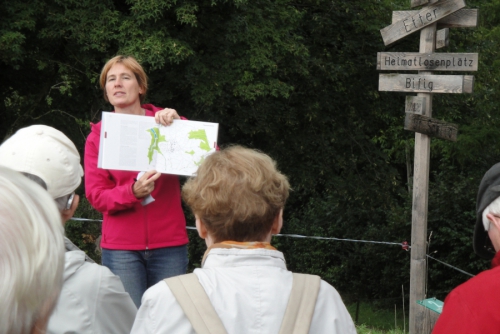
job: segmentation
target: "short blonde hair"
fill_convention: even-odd
[[[48,192],[34,182],[19,173],[0,165],[0,295],[2,300],[0,304],[0,333],[30,333],[37,321],[48,316],[56,302],[63,283],[64,251],[63,228],[61,216]]]
[[[106,92],[106,83],[107,75],[112,66],[118,63],[122,64],[133,72],[135,76],[139,86],[143,90],[143,94],[140,95],[140,101],[143,102],[145,98],[148,88],[148,81],[147,76],[143,68],[135,58],[131,56],[118,55],[108,60],[104,66],[101,72],[99,82],[104,95],[104,99],[109,102]]]
[[[290,186],[286,176],[280,173],[276,168],[276,163],[267,155],[256,150],[249,149],[239,146],[233,146],[214,153],[208,156],[198,169],[196,176],[188,180],[182,188],[182,197],[186,203],[198,217],[202,220],[215,242],[230,240],[237,241],[263,241],[271,229],[274,220],[283,208],[289,195]]]

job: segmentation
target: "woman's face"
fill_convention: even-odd
[[[135,105],[140,106],[140,94],[142,94],[142,89],[139,85],[135,75],[129,68],[120,63],[117,63],[111,67],[106,76],[106,86],[105,86],[107,97],[110,103],[118,109],[125,108]]]

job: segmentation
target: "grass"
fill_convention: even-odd
[[[363,325],[356,326],[357,333],[360,334],[403,334],[403,331],[399,329],[394,330],[394,329],[386,331],[387,330],[384,330],[368,328],[366,325],[362,324]]]
[[[363,334],[403,334],[403,328],[406,327],[406,331],[408,331],[408,309],[405,309],[406,316],[403,320],[403,312],[401,303],[396,305],[396,325],[395,322],[395,318],[394,305],[391,310],[389,306],[380,307],[362,301],[359,308],[358,321],[356,322],[358,333]],[[355,321],[356,309],[356,304],[347,305],[347,308],[353,320]],[[406,326],[404,326],[404,319]]]

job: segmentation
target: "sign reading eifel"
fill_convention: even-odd
[[[425,300],[425,284],[427,275],[426,262],[427,217],[430,145],[430,137],[456,141],[457,137],[457,125],[437,120],[432,118],[432,97],[434,93],[473,93],[474,75],[432,75],[436,71],[478,71],[478,53],[435,53],[435,49],[448,46],[449,28],[477,26],[477,9],[465,9],[465,0],[411,0],[411,7],[423,6],[420,10],[398,11],[393,12],[392,24],[382,29],[381,34],[386,46],[391,44],[415,32],[420,31],[420,48],[418,53],[402,52],[381,52],[377,54],[377,69],[385,71],[397,70],[410,71],[418,71],[417,74],[402,74],[392,73],[379,75],[379,91],[404,92],[417,93],[417,96],[407,96],[405,107],[405,130],[415,131],[415,149],[413,191],[410,294],[410,334],[430,333],[429,321],[425,321],[425,309],[417,304],[417,300]]]

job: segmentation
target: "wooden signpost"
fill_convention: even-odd
[[[477,26],[478,16],[478,9],[461,9],[445,17],[438,21],[438,29],[445,28],[472,28]],[[403,20],[408,17],[414,15],[419,11],[412,10],[408,11],[393,11],[392,19],[392,23],[395,23],[399,21]]]
[[[377,70],[405,70],[444,71],[477,71],[478,67],[478,53],[429,53],[425,54],[417,53],[389,52],[379,52],[377,55]]]
[[[408,96],[406,97],[405,108],[405,112],[408,113],[416,113],[421,115],[425,115],[426,113],[426,100],[424,97],[414,96]]]
[[[411,92],[432,93],[472,93],[474,80],[474,76],[464,75],[439,75],[387,74],[380,74],[379,79],[379,91]]]
[[[417,300],[424,300],[427,274],[426,264],[428,193],[430,149],[430,138],[434,137],[453,141],[457,140],[458,126],[432,118],[432,97],[434,93],[473,93],[474,77],[470,75],[433,75],[437,71],[478,71],[478,53],[435,53],[436,48],[447,47],[449,38],[449,28],[462,27],[476,27],[478,12],[474,9],[465,9],[465,0],[411,0],[411,8],[424,5],[420,10],[400,11],[393,12],[392,24],[382,29],[381,34],[385,45],[389,45],[415,32],[420,30],[420,45],[418,53],[394,52],[381,52],[377,54],[377,70],[387,70],[419,71],[415,74],[404,74],[392,73],[379,75],[379,91],[402,92],[415,92],[418,96],[408,96],[405,105],[405,130],[415,131],[415,143],[412,220],[410,279],[410,334],[430,333],[432,327],[426,309],[417,303]]]
[[[428,0],[411,0],[411,6],[412,8],[418,6],[427,4],[430,1]]]
[[[446,47],[449,45],[449,28],[445,28],[438,30],[436,33],[436,49],[438,49]]]
[[[465,1],[463,0],[441,0],[422,9],[411,15],[380,30],[385,45],[388,45],[396,41],[425,27],[436,23],[437,21],[466,6]]]
[[[425,134],[429,136],[452,141],[457,141],[458,126],[455,124],[442,121],[414,113],[408,111],[405,116],[405,120],[404,129],[411,131]]]

